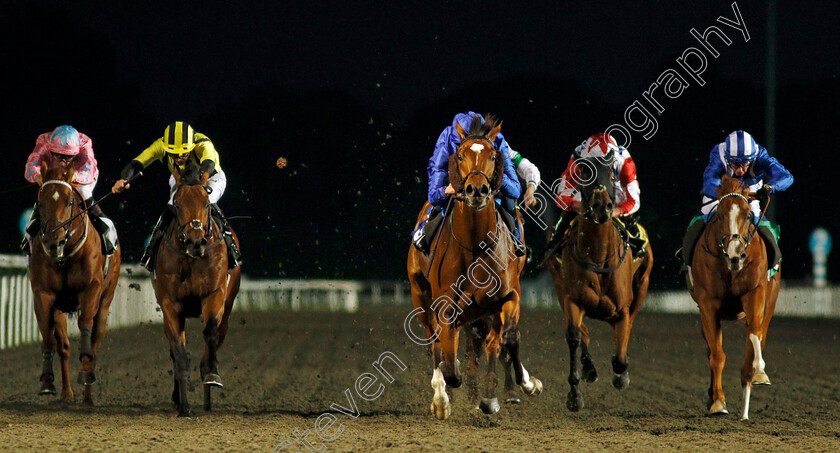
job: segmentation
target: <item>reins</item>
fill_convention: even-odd
[[[55,184],[65,186],[71,190],[71,215],[70,220],[62,222],[55,228],[50,231],[51,235],[60,229],[70,230],[65,233],[67,241],[71,240],[80,227],[84,227],[81,238],[72,246],[70,253],[58,260],[58,264],[62,264],[66,259],[70,258],[76,254],[81,250],[87,239],[88,227],[87,219],[82,220],[82,224],[70,229],[73,220],[81,215],[85,214],[88,208],[86,207],[78,213],[74,215],[73,213],[76,209],[76,204],[77,196],[83,206],[86,203],[76,188],[64,181],[60,180],[48,180],[43,183],[39,189],[38,197],[40,200],[40,193],[44,186]],[[44,224],[40,233],[42,235],[47,232],[47,225],[50,219],[43,219]],[[48,252],[42,238],[41,243],[43,251],[49,256]]]

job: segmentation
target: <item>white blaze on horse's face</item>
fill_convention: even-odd
[[[477,143],[475,143],[471,145],[470,149],[475,152],[476,152],[477,155],[481,153],[480,152],[484,150],[485,146],[483,144]]]
[[[733,203],[727,215],[726,221],[728,224],[727,236],[729,236],[728,242],[725,245],[724,254],[730,271],[735,272],[742,270],[745,258],[745,250],[739,228],[739,218],[742,211],[741,207]]]

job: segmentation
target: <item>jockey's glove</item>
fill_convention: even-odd
[[[773,194],[773,190],[772,186],[766,184],[756,192],[756,198],[760,200],[765,200],[769,199],[770,194]]]

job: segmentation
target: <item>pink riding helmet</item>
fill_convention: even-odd
[[[48,148],[51,152],[64,155],[75,156],[80,153],[80,139],[78,131],[73,127],[66,125],[62,125],[55,129],[50,136]]]

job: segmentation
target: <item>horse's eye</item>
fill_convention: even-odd
[[[491,161],[495,161],[496,159],[496,155],[492,155],[491,160]]]
[[[460,163],[460,161],[463,161],[463,156],[459,154],[457,155],[457,159]]]

